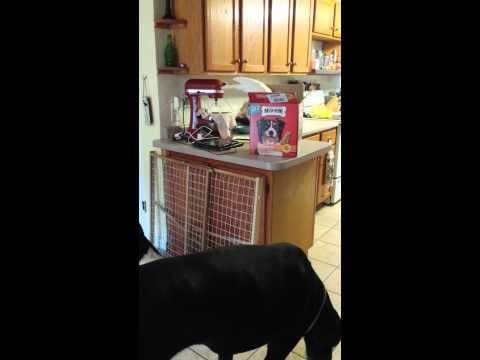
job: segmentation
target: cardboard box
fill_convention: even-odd
[[[253,92],[248,94],[249,98],[248,112],[248,116],[250,120],[250,137],[249,150],[250,154],[278,156],[285,157],[297,157],[299,118],[299,105],[298,100],[293,93],[273,93]]]
[[[296,96],[298,103],[302,103],[304,96],[303,97],[304,91],[304,85],[301,83],[297,84],[265,84],[275,93],[292,93]]]

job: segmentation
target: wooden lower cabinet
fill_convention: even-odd
[[[330,185],[326,183],[327,177],[326,178],[327,162],[327,154],[323,154],[323,155],[316,159],[316,188],[315,199],[316,207],[318,207],[328,200],[331,194],[331,189]],[[318,141],[331,142],[332,148],[335,154],[336,132],[336,128],[328,130],[304,137],[303,140]]]
[[[320,134],[316,134],[314,135],[309,136],[302,138],[305,140],[316,141],[320,141]]]
[[[224,171],[252,178],[261,178],[262,187],[259,192],[262,196],[256,214],[248,214],[245,209],[241,209],[228,197],[237,196],[234,192],[225,188],[214,194],[210,194],[209,199],[212,195],[216,200],[226,204],[216,216],[223,216],[228,221],[229,211],[233,214],[241,214],[245,212],[245,216],[257,219],[257,228],[256,243],[263,244],[286,242],[291,243],[299,247],[306,253],[313,244],[316,203],[318,160],[314,159],[284,170],[276,171],[270,171],[236,165],[229,163],[171,152],[166,152],[167,158],[179,160],[192,164],[207,166],[211,168],[214,173]],[[232,227],[242,231],[242,223],[235,223]]]
[[[317,186],[316,203],[317,208],[330,197],[330,186],[326,182],[326,168],[327,156],[326,154],[318,158]]]
[[[320,141],[329,142],[331,142],[333,146],[336,142],[336,129],[332,129],[330,130],[325,131],[321,133],[320,134]]]

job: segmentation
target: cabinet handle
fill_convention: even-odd
[[[241,62],[243,63],[247,63],[248,61],[249,60],[245,59]]]
[[[292,62],[291,61],[286,64],[288,66],[292,65]]]
[[[240,64],[241,62],[241,60],[239,59],[235,59],[233,62],[233,64]]]
[[[295,66],[298,64],[295,62],[293,62],[292,65]]]

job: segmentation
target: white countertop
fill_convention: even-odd
[[[307,136],[330,129],[335,128],[341,123],[341,120],[334,120],[318,119],[304,118],[303,121],[302,132],[302,136]]]
[[[270,156],[251,155],[248,151],[248,144],[236,149],[236,152],[219,155],[184,143],[161,139],[153,140],[153,146],[162,149],[187,155],[196,156],[214,160],[221,161],[238,165],[272,171],[283,170],[297,165],[314,158],[326,152],[330,149],[330,145],[325,142],[318,141],[299,140],[297,157],[289,158]]]

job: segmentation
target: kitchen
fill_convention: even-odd
[[[340,148],[341,142],[341,62],[340,1],[302,0],[229,0],[178,0],[172,1],[140,0],[140,95],[140,161],[139,218],[145,232],[159,249],[170,255],[180,255],[210,247],[228,245],[231,238],[240,243],[268,243],[282,241],[292,242],[308,253],[320,277],[325,281],[333,302],[340,313],[340,215],[341,181]],[[298,103],[298,155],[291,158],[249,154],[248,132],[238,131],[249,99],[248,92],[260,89],[293,93]],[[215,80],[223,83],[218,98],[205,96],[200,97],[204,108],[211,112],[235,119],[236,124],[229,129],[233,141],[241,142],[243,146],[219,153],[187,144],[200,138],[174,141],[175,135],[180,138],[192,121],[192,100],[188,95],[188,80],[198,80],[194,85],[211,84],[202,80]],[[176,358],[212,358],[207,348],[198,346],[180,354]],[[291,358],[305,358],[304,348],[300,342]],[[242,358],[262,359],[261,348]],[[340,360],[340,346],[333,355]]]

